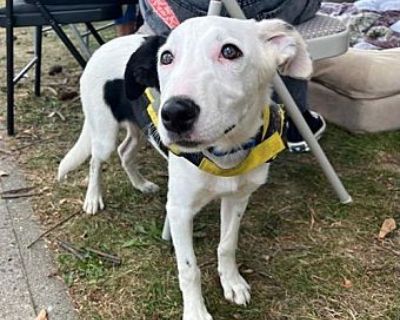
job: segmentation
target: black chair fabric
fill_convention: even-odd
[[[97,0],[85,1],[85,4],[78,4],[78,1],[74,0],[66,1],[57,1],[53,0],[48,2],[63,2],[63,5],[46,5],[46,9],[51,13],[57,23],[62,24],[69,24],[90,22],[107,20],[111,20],[120,17],[122,13],[121,7],[115,1],[107,0]],[[15,0],[13,8],[13,25],[16,27],[32,26],[49,25],[48,21],[43,16],[35,5],[21,0]],[[0,27],[6,27],[6,8],[0,8]],[[42,5],[47,1],[41,1]]]
[[[34,91],[36,96],[40,96],[41,53],[42,33],[42,27],[47,25],[51,26],[60,39],[78,62],[82,68],[86,66],[86,61],[59,25],[68,24],[85,23],[87,27],[101,46],[104,42],[91,23],[97,21],[102,21],[116,19],[122,15],[121,2],[117,0],[30,0],[23,1],[19,0],[13,1],[6,1],[6,7],[0,9],[0,27],[6,28],[6,45],[7,57],[6,62],[7,74],[6,78],[7,88],[7,131],[9,135],[14,135],[14,86],[25,73],[35,66],[35,80]],[[31,27],[36,26],[34,58],[14,77],[14,38],[13,33],[14,27]],[[12,4],[12,8],[8,5]]]

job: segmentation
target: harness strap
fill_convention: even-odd
[[[222,169],[200,152],[196,153],[181,153],[175,146],[170,146],[169,150],[178,156],[183,157],[200,169],[208,173],[219,176],[228,177],[246,173],[265,163],[267,163],[275,159],[280,152],[284,150],[286,146],[282,136],[284,136],[284,112],[279,106],[275,106],[272,113],[270,107],[266,106],[263,112],[263,127],[260,135],[260,140],[257,144],[249,153],[245,159],[235,167],[228,169]],[[145,96],[149,104],[145,108],[150,121],[157,128],[159,121],[154,103],[156,102],[154,97],[150,89],[145,89]],[[164,152],[166,148],[160,142],[160,147]]]
[[[282,151],[286,148],[284,143],[278,131],[273,134],[273,135],[252,149],[248,156],[238,165],[236,167],[228,169],[224,169],[219,167],[214,163],[204,156],[199,166],[200,169],[211,174],[219,176],[228,177],[234,176],[246,173],[254,169],[263,164],[271,161]]]
[[[178,19],[172,9],[169,5],[166,0],[148,0],[148,2],[151,6],[153,10],[157,13],[158,17],[171,29],[173,29],[179,25],[180,23]]]

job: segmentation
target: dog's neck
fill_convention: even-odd
[[[247,110],[234,129],[219,140],[212,148],[219,153],[227,153],[224,155],[217,155],[209,150],[204,150],[203,154],[206,156],[222,169],[229,169],[234,167],[241,163],[248,155],[251,149],[247,148],[241,149],[245,144],[255,137],[259,132],[260,128],[263,124],[262,111],[266,104],[264,95],[260,95],[261,98],[253,102],[253,105],[249,105],[243,108],[243,110]],[[230,151],[235,150],[234,153]]]

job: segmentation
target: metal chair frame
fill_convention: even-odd
[[[35,71],[34,94],[40,97],[40,83],[42,52],[42,39],[43,25],[31,25],[36,27],[34,41],[34,56],[30,62],[15,76],[14,69],[14,27],[16,27],[14,23],[14,4],[13,0],[6,0],[6,8],[5,12],[6,18],[6,53],[7,59],[6,63],[7,79],[6,83],[7,87],[7,131],[8,135],[14,135],[15,131],[14,120],[14,87],[23,76],[35,65]],[[46,21],[46,25],[50,25],[51,27],[61,40],[82,68],[86,66],[86,60],[73,44],[56,20],[52,14],[40,0],[33,0],[28,3],[35,5],[43,17]],[[84,22],[87,28],[100,45],[105,43],[104,41],[90,22]]]

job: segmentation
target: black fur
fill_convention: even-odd
[[[125,90],[127,94],[127,99],[134,100],[141,96],[147,87],[157,88],[159,91],[159,82],[157,72],[157,54],[158,50],[165,42],[166,38],[163,36],[153,36],[146,38],[145,42],[133,53],[128,62],[125,71]]]
[[[104,86],[104,99],[110,108],[115,118],[120,122],[126,120],[135,121],[135,119],[132,108],[134,103],[128,99],[126,94],[124,80],[122,79],[114,79],[106,82]]]

